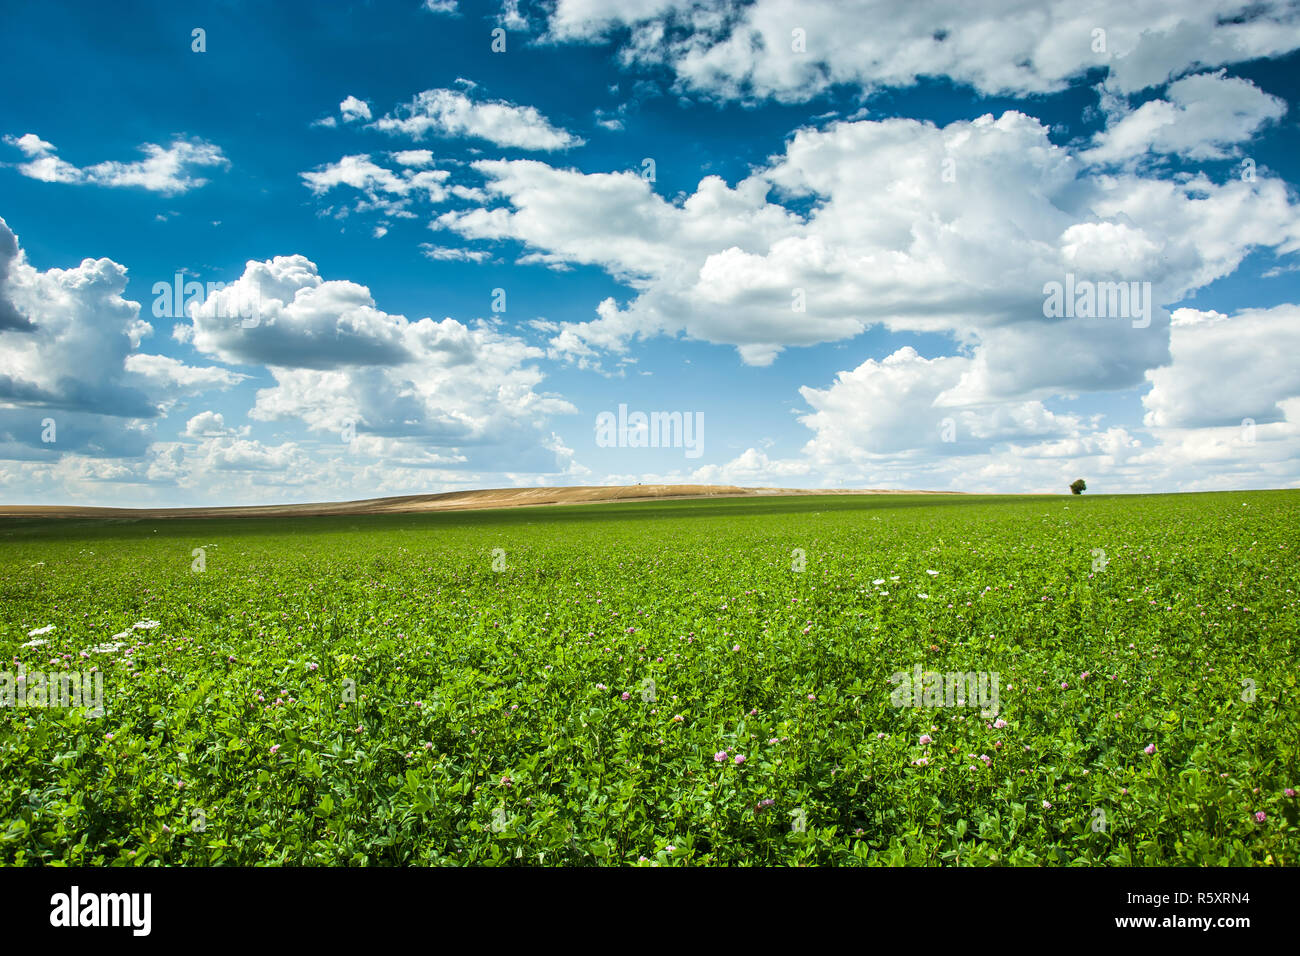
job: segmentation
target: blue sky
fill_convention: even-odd
[[[1294,4],[1208,3],[1186,14],[1153,2],[936,4],[922,13],[873,2],[450,3],[28,4],[7,13],[0,58],[6,88],[0,119],[0,494],[11,503],[195,504],[318,500],[509,485],[698,482],[752,485],[1059,491],[1075,476],[1111,493],[1298,485],[1297,295],[1300,15]],[[1112,314],[1057,321],[1043,315],[1043,286],[1070,274],[1083,283],[1134,283],[1152,297],[1148,325]],[[601,447],[594,421],[619,407],[703,417],[702,448]],[[227,285],[178,314],[158,314],[156,285],[183,280]],[[242,326],[235,295],[258,305],[257,325]]]

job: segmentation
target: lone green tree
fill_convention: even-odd
[[[1075,495],[1079,495],[1086,490],[1086,482],[1081,478],[1076,480],[1069,485],[1071,492]]]

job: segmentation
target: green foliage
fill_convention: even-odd
[[[1300,861],[1296,798],[1299,727],[1296,544],[1300,497],[1295,491],[1121,498],[827,497],[713,500],[424,515],[274,520],[0,522],[0,655],[31,670],[102,668],[105,715],[29,707],[0,707],[0,863],[89,865],[726,864],[1294,865]],[[973,707],[894,707],[890,675],[918,666],[938,672],[997,672],[1001,728]],[[157,628],[133,630],[121,649],[93,651],[136,622],[157,620]],[[44,644],[26,647],[31,630],[50,625]],[[194,548],[204,548],[206,571],[192,571]]]
[[[1086,482],[1080,478],[1071,483],[1069,487],[1073,495],[1081,495],[1086,489]]]

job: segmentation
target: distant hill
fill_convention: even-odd
[[[608,503],[690,498],[789,495],[915,494],[959,494],[955,492],[911,491],[880,489],[839,490],[813,489],[755,488],[724,485],[626,485],[484,489],[431,494],[376,498],[342,502],[177,508],[117,508],[78,506],[0,505],[0,517],[156,518],[161,517],[271,517],[337,515],[392,514],[552,505]]]

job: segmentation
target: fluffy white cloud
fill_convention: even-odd
[[[216,388],[232,388],[248,376],[215,366],[203,367],[189,366],[170,356],[141,354],[128,355],[124,363],[126,370],[144,379],[166,387],[173,392],[205,391]]]
[[[8,136],[4,137],[6,142],[17,147],[26,155],[33,158],[50,154],[54,152],[55,148],[53,144],[43,140],[34,134],[28,133],[20,137]]]
[[[313,430],[338,436],[351,428],[360,436],[412,439],[438,447],[481,446],[476,461],[497,453],[487,445],[542,463],[538,470],[552,470],[556,463],[538,436],[550,417],[575,411],[568,402],[537,390],[544,376],[531,362],[545,353],[484,323],[469,327],[453,319],[412,321],[377,309],[367,288],[348,281],[323,279],[311,261],[299,255],[248,263],[244,275],[191,309],[194,348],[229,362],[267,365],[277,384],[259,391],[249,418],[261,421],[297,419]],[[235,304],[257,302],[257,323],[247,326]],[[439,458],[439,464],[467,460],[458,452]]]
[[[353,122],[361,120],[369,120],[373,117],[368,103],[350,94],[339,105],[339,111],[343,122]]]
[[[124,363],[132,348],[128,331],[138,319],[139,305],[121,298],[126,284],[126,269],[109,259],[85,259],[77,268],[39,271],[28,265],[21,248],[9,266],[4,293],[31,322],[31,330],[7,330],[0,334],[0,401],[45,408],[96,411],[119,417],[151,418],[157,413],[139,383],[125,373]],[[17,244],[11,229],[0,219],[0,235]]]
[[[291,441],[272,444],[230,433],[218,415],[206,420],[202,415],[192,419],[185,435],[198,440],[191,442],[159,442],[152,447],[148,458],[136,466],[147,480],[157,485],[174,485],[187,489],[202,489],[206,494],[219,487],[222,501],[273,498],[318,482],[322,464],[309,448]]]
[[[265,262],[250,261],[241,277],[189,308],[193,329],[191,341],[196,350],[235,363],[298,367],[331,368],[347,365],[387,365],[410,359],[406,338],[407,320],[376,309],[368,288],[346,280],[323,280],[312,261],[296,255],[279,257]]]
[[[1018,112],[937,126],[912,120],[857,121],[797,131],[780,154],[732,188],[716,177],[704,178],[690,197],[671,203],[634,173],[586,174],[533,160],[479,161],[473,167],[486,178],[485,190],[508,204],[445,212],[434,223],[471,240],[517,239],[531,249],[524,262],[597,265],[635,291],[630,302],[602,301],[590,322],[565,324],[550,342],[554,356],[595,365],[601,350],[623,351],[632,338],[673,333],[735,346],[748,364],[769,364],[783,348],[852,338],[873,324],[895,331],[946,333],[974,353],[944,400],[965,404],[1141,386],[1145,371],[1168,360],[1168,314],[1162,307],[1233,271],[1253,248],[1293,251],[1300,243],[1300,217],[1283,181],[1266,177],[1216,183],[1203,176],[1164,180],[1130,172],[1102,176],[1050,140],[1041,122]],[[1072,277],[1085,283],[1138,282],[1130,314],[1067,319],[1045,315],[1045,285]],[[810,211],[799,215],[782,202],[805,202]]]
[[[433,153],[429,150],[404,150],[390,153],[390,157],[402,166],[423,167],[430,165],[433,160]]]
[[[1121,103],[1111,101],[1107,128],[1097,135],[1094,148],[1083,154],[1085,159],[1094,162],[1119,162],[1145,159],[1151,154],[1178,154],[1189,160],[1223,159],[1236,154],[1239,143],[1249,140],[1266,124],[1279,120],[1286,112],[1286,101],[1262,91],[1248,80],[1227,77],[1220,72],[1187,77],[1169,85],[1164,98],[1148,101],[1131,112]]]
[[[1122,426],[1103,424],[1102,417],[1055,413],[1038,401],[960,405],[949,400],[954,384],[969,374],[972,359],[963,355],[926,359],[909,347],[838,374],[829,387],[799,389],[811,411],[798,419],[815,433],[796,457],[774,458],[754,447],[722,464],[707,465],[674,479],[778,486],[794,477],[807,486],[906,488],[999,492],[1008,489],[1061,493],[1072,478],[1085,476],[1092,491],[1183,491],[1300,486],[1300,375],[1291,359],[1300,343],[1300,307],[1288,304],[1269,309],[1245,310],[1233,316],[1180,308],[1173,315],[1171,361],[1146,373],[1151,386],[1143,398],[1149,435],[1143,437]]]
[[[434,89],[421,92],[408,104],[377,120],[373,126],[383,131],[419,139],[430,133],[448,137],[463,137],[483,139],[500,146],[539,151],[564,150],[584,145],[581,138],[555,126],[534,107],[517,105],[504,101],[476,100],[460,90]]]
[[[1153,387],[1143,398],[1146,425],[1160,428],[1242,427],[1247,419],[1261,426],[1285,421],[1284,404],[1300,398],[1300,364],[1294,359],[1300,352],[1300,307],[1288,304],[1266,309],[1246,309],[1232,316],[1183,308],[1174,312],[1171,333],[1172,363],[1146,373]]]
[[[33,327],[29,319],[21,313],[11,297],[8,287],[10,269],[19,256],[19,247],[16,237],[0,219],[0,332],[9,331],[30,331]]]
[[[197,438],[217,437],[234,434],[234,430],[227,428],[224,417],[221,413],[205,411],[191,417],[187,422],[184,434],[188,437]]]
[[[0,489],[9,500],[101,500],[105,481],[121,486],[114,499],[125,504],[174,503],[178,493],[200,501],[219,487],[221,502],[283,500],[285,495],[317,500],[529,482],[537,475],[581,474],[572,452],[547,427],[552,417],[574,413],[573,405],[541,389],[543,351],[482,322],[470,327],[452,319],[412,321],[377,310],[365,286],[320,277],[315,265],[300,255],[249,263],[241,278],[189,307],[188,334],[175,337],[204,353],[266,368],[275,384],[255,392],[247,424],[229,425],[224,413],[209,410],[190,415],[176,440],[157,441],[158,426],[186,395],[238,386],[247,374],[133,351],[150,326],[139,318],[140,304],[122,298],[126,269],[106,259],[84,261],[77,269],[40,272],[30,267],[12,234],[0,220],[0,251],[13,249],[0,291],[31,326],[0,330]],[[263,421],[306,432],[308,439],[254,437],[251,429]],[[250,301],[257,305],[254,323],[239,311]]]
[[[525,31],[531,28],[528,19],[520,10],[520,0],[503,0],[501,12],[496,20],[507,29]]]
[[[836,84],[853,84],[869,90],[884,86],[910,86],[922,77],[948,77],[988,95],[1055,92],[1092,69],[1106,69],[1108,86],[1123,93],[1161,84],[1192,69],[1281,55],[1300,47],[1300,9],[1285,0],[1209,0],[1193,4],[1170,4],[1162,0],[989,0],[976,4],[958,0],[903,4],[888,0],[758,0],[741,6],[724,0],[556,0],[549,19],[549,37],[556,42],[605,40],[624,28],[631,31],[619,53],[625,64],[669,67],[683,90],[729,99],[773,97],[785,101],[804,101]]]
[[[825,463],[924,450],[940,453],[950,444],[955,452],[986,451],[998,442],[1074,436],[1080,433],[1083,423],[1075,416],[1052,414],[1038,401],[1010,402],[960,407],[944,401],[946,394],[958,384],[972,360],[961,356],[925,359],[910,347],[904,347],[879,362],[869,359],[850,372],[841,372],[830,387],[823,390],[807,387],[799,390],[813,411],[799,420],[817,433],[805,450],[817,461]]]
[[[1282,420],[1268,424],[1243,424],[1214,427],[1152,429],[1160,443],[1148,453],[1135,457],[1133,461],[1140,470],[1140,478],[1146,487],[1186,490],[1223,490],[1245,488],[1300,487],[1300,399],[1287,399],[1278,403],[1282,410]]]
[[[410,168],[424,163],[398,160],[405,168],[397,171],[375,164],[368,154],[347,155],[337,161],[300,174],[306,186],[318,197],[340,187],[349,187],[362,193],[364,197],[355,207],[358,212],[378,210],[387,215],[406,218],[415,216],[408,208],[415,198],[434,203],[443,201],[448,195],[446,181],[450,174],[447,170]],[[397,154],[406,156],[406,160],[411,160],[410,154]]]
[[[155,419],[184,395],[234,385],[243,377],[224,369],[191,367],[168,357],[133,353],[151,326],[139,318],[140,304],[123,298],[127,269],[109,259],[85,259],[76,268],[39,271],[30,265],[8,225],[0,218],[0,252],[8,256],[0,287],[0,300],[10,303],[26,324],[0,328],[0,457],[51,455],[90,449],[101,455],[141,454]],[[53,418],[55,441],[42,441],[43,419]]]
[[[34,134],[29,133],[20,137],[6,136],[4,140],[23,151],[30,159],[17,165],[19,172],[31,178],[49,182],[99,185],[113,187],[137,187],[167,195],[183,193],[206,184],[207,180],[193,175],[192,170],[197,167],[224,167],[230,164],[219,147],[201,140],[176,140],[168,147],[147,143],[139,147],[147,158],[131,162],[106,161],[81,169],[57,156],[53,145],[40,139]]]

